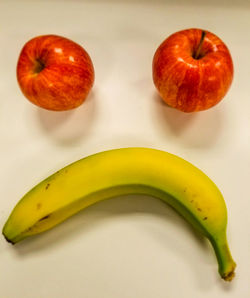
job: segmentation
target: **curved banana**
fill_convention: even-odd
[[[41,182],[25,195],[18,203],[11,214],[3,229],[3,234],[7,240],[13,244],[33,235],[46,231],[82,209],[99,201],[112,197],[129,194],[149,194],[164,201],[172,206],[205,236],[209,239],[215,251],[217,257],[220,276],[226,280],[231,280],[234,276],[235,263],[231,256],[226,237],[227,213],[226,206],[222,195],[214,183],[200,170],[188,162],[174,155],[158,150],[146,148],[123,148],[106,151],[89,156],[67,166]]]

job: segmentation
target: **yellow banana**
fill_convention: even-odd
[[[82,209],[99,201],[116,196],[131,194],[147,194],[163,200],[175,209],[206,237],[210,240],[217,257],[220,276],[226,280],[231,280],[234,276],[235,263],[231,256],[226,237],[227,213],[226,206],[221,193],[216,186],[202,171],[183,159],[169,153],[158,150],[146,148],[121,148],[102,152],[89,156],[67,166],[44,180],[27,193],[18,203],[13,210],[3,229],[3,234],[8,241],[14,244],[29,236],[37,234],[47,230],[58,224]]]

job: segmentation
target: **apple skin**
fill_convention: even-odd
[[[227,47],[219,37],[208,31],[200,29],[187,29],[175,33],[169,36],[158,48],[155,53],[152,66],[153,72],[153,81],[162,99],[170,106],[184,112],[192,112],[205,110],[210,108],[220,102],[227,92],[232,82],[234,73],[233,62],[229,51]],[[200,46],[200,49],[198,57],[195,56]],[[205,36],[201,43],[203,33]]]
[[[27,99],[36,105],[45,109],[56,111],[63,111],[73,109],[77,107],[83,103],[92,87],[94,82],[94,68],[90,57],[86,51],[78,44],[66,38],[55,35],[45,35],[35,37],[26,43],[21,51],[17,65],[17,78],[20,88]]]

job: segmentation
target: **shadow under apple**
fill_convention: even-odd
[[[95,117],[96,110],[95,109],[95,94],[92,90],[91,92],[82,105],[75,109],[67,111],[63,111],[57,112],[38,108],[37,111],[39,122],[46,135],[50,137],[54,141],[60,144],[60,145],[69,146],[73,144],[81,142],[82,138],[88,136],[91,132],[91,126]]]
[[[189,113],[185,113],[170,107],[166,104],[164,102],[158,94],[154,93],[152,102],[154,106],[152,116],[154,121],[159,128],[166,134],[170,134],[176,138],[178,138],[178,141],[183,145],[193,148],[207,148],[213,146],[219,138],[222,129],[223,123],[223,115],[220,109],[214,107],[206,111],[197,112]]]

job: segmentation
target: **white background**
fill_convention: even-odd
[[[217,265],[213,250],[208,242],[194,231],[184,220],[165,204],[151,197],[129,196],[105,201],[88,208],[52,230],[13,247],[0,237],[0,298],[176,298],[187,297],[198,298],[249,297],[250,289],[250,200],[249,195],[250,171],[250,8],[245,1],[41,1],[8,1],[0,0],[0,158],[0,223],[1,229],[10,212],[21,196],[37,183],[62,167],[89,154],[112,148],[135,146],[153,147],[179,155],[202,169],[218,186],[224,195],[228,208],[228,235],[231,251],[237,263],[236,278],[231,284],[222,281],[217,272]],[[161,42],[171,33],[191,27],[207,29],[218,35],[229,47],[234,61],[235,73],[233,84],[223,101],[215,107],[205,112],[186,114],[167,107],[157,95],[152,80],[151,67],[153,54]],[[23,97],[17,84],[15,71],[18,56],[23,45],[31,38],[43,34],[58,34],[69,38],[82,45],[89,53],[94,64],[96,76],[94,87],[86,102],[78,109],[68,112],[50,112],[34,106]]]

